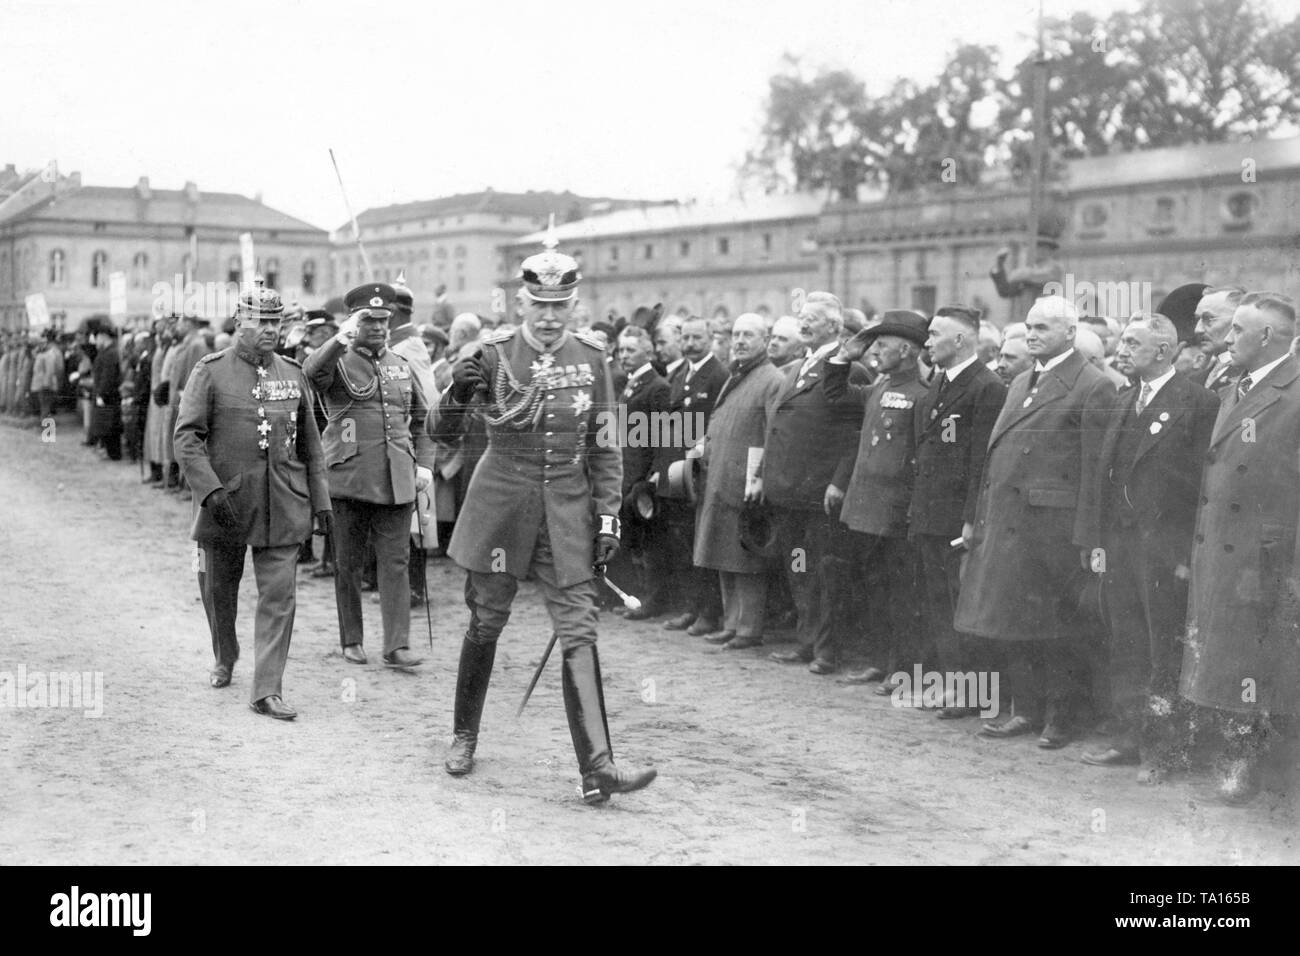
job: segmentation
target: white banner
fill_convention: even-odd
[[[25,296],[25,306],[29,321],[29,326],[32,331],[48,328],[50,324],[49,312],[45,298],[41,292]]]
[[[123,324],[127,314],[127,303],[126,276],[124,272],[112,272],[109,276],[109,314],[118,326]]]
[[[239,236],[241,259],[241,272],[242,286],[246,289],[252,288],[256,272],[256,261],[252,233],[244,233]]]

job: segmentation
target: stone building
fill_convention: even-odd
[[[403,271],[414,296],[417,321],[428,322],[438,286],[443,286],[454,310],[487,314],[493,310],[493,291],[500,285],[497,246],[544,226],[552,213],[560,223],[615,209],[646,205],[641,201],[582,197],[569,192],[506,193],[491,190],[368,209],[356,217],[375,281],[393,282]],[[349,222],[333,232],[332,270],[336,288],[343,291],[366,280],[367,275]]]
[[[241,194],[201,192],[193,182],[178,190],[154,189],[145,177],[133,187],[82,186],[79,174],[64,175],[49,170],[0,180],[0,328],[13,329],[27,327],[26,295],[43,293],[55,328],[73,328],[87,315],[110,312],[110,274],[123,272],[126,282],[126,312],[133,322],[150,315],[161,302],[157,284],[195,283],[237,287],[242,277],[239,235],[252,233],[257,269],[267,284],[281,291],[287,302],[298,300],[306,309],[320,305],[328,294],[329,233]],[[231,315],[229,296],[190,296],[188,301],[208,304],[195,310],[215,320]],[[165,305],[179,308],[187,301],[182,292],[167,295]]]

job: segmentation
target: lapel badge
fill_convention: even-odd
[[[1022,405],[1025,408],[1029,407],[1033,400],[1033,396],[1031,395],[1025,399]]]
[[[1151,435],[1156,435],[1161,431],[1162,427],[1161,422],[1157,421],[1151,424],[1149,430]]]
[[[1170,416],[1168,412],[1161,412],[1158,419],[1162,422],[1167,422]]]

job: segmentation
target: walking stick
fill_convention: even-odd
[[[522,699],[516,714],[517,720],[521,715],[543,671],[558,637],[558,632],[553,631],[545,650]]]

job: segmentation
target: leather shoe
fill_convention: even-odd
[[[687,634],[691,636],[702,636],[719,631],[719,626],[717,622],[707,620],[698,616],[694,622],[687,627]]]
[[[1059,749],[1071,742],[1073,736],[1063,725],[1056,723],[1048,723],[1043,730],[1037,742],[1037,746],[1043,749]]]
[[[793,649],[784,651],[775,651],[769,655],[769,660],[780,663],[795,664],[795,663],[810,664],[813,659],[812,654],[802,649]]]
[[[256,713],[281,720],[294,720],[297,716],[297,712],[285,705],[280,696],[273,695],[249,704]]]
[[[837,669],[836,665],[827,659],[817,658],[810,662],[808,669],[812,673],[822,675],[828,675],[834,673]]]
[[[226,687],[231,683],[232,675],[232,668],[228,665],[216,665],[210,673],[210,686],[217,689]]]
[[[673,631],[680,630],[686,630],[693,624],[696,619],[696,615],[687,612],[672,618],[663,624],[664,629]]]
[[[760,646],[764,643],[760,636],[736,636],[723,645],[723,650],[740,650]]]
[[[422,659],[415,656],[406,648],[398,648],[393,651],[383,655],[382,659],[385,666],[396,668],[408,668],[417,666],[422,663]]]
[[[724,629],[705,636],[705,641],[711,644],[718,645],[725,645],[737,637],[735,630],[728,630]]]
[[[1085,763],[1096,766],[1117,766],[1136,765],[1140,763],[1139,750],[1125,747],[1111,747],[1103,751],[1095,752],[1086,752],[1081,755],[1081,760]]]
[[[986,724],[979,732],[980,736],[999,739],[1009,738],[1033,733],[1036,729],[1028,719],[1022,716],[1014,716],[1000,724]]]
[[[345,660],[351,663],[363,665],[367,664],[367,658],[361,644],[351,644],[344,646],[342,653]]]
[[[869,666],[862,670],[850,672],[841,677],[838,682],[844,684],[865,684],[883,680],[886,675],[883,670],[873,666]]]

